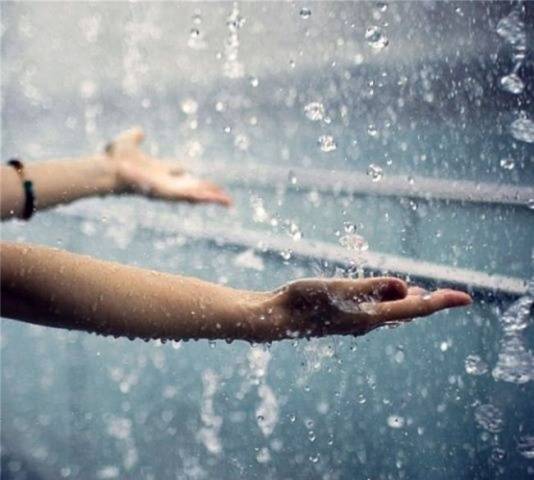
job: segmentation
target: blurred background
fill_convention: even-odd
[[[94,478],[185,479],[222,478],[522,479],[534,475],[532,284],[534,183],[533,58],[533,14],[530,2],[5,2],[1,2],[1,158],[19,157],[27,161],[79,156],[101,150],[114,135],[135,124],[144,127],[146,152],[177,158],[189,169],[224,184],[236,201],[235,208],[181,205],[128,197],[85,200],[38,215],[28,224],[14,220],[2,225],[2,239],[41,243],[102,258],[259,290],[271,289],[291,279],[306,276],[350,276],[388,272],[431,286],[452,285],[471,291],[477,301],[468,309],[446,312],[401,328],[377,330],[364,338],[332,338],[254,346],[239,342],[148,343],[51,330],[2,320],[1,353],[2,479]]]

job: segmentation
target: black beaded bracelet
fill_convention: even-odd
[[[32,216],[35,210],[35,196],[32,181],[26,179],[24,173],[24,165],[20,160],[16,159],[11,159],[6,163],[14,168],[21,179],[24,191],[25,197],[25,202],[24,207],[21,218],[27,220]]]

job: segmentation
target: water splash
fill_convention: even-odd
[[[344,235],[339,238],[339,242],[341,246],[352,252],[360,253],[368,250],[369,246],[368,242],[362,236],[355,233],[349,233]]]
[[[279,416],[279,408],[277,398],[273,391],[266,382],[266,378],[271,355],[269,351],[259,346],[252,346],[247,354],[252,382],[258,385],[257,391],[260,402],[256,409],[256,417],[258,425],[263,435],[267,437],[271,435],[278,422]]]
[[[524,384],[534,379],[534,358],[532,354],[526,347],[523,338],[516,334],[504,336],[496,365],[491,374],[495,380],[518,384]]]
[[[219,455],[222,451],[222,445],[219,434],[223,421],[222,417],[215,414],[213,398],[218,389],[219,381],[218,375],[210,369],[203,371],[202,378],[203,390],[201,408],[201,421],[203,425],[197,433],[197,438],[204,446],[209,453],[213,455]]]
[[[237,255],[234,260],[234,264],[239,267],[245,268],[258,271],[263,271],[265,267],[262,257],[256,255],[253,249],[248,249]]]
[[[239,60],[239,48],[240,44],[239,35],[239,31],[245,22],[245,19],[240,15],[238,3],[236,1],[233,5],[232,10],[227,20],[228,35],[224,47],[224,52],[223,75],[232,79],[242,78],[244,75],[244,66]]]

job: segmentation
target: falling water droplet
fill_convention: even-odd
[[[234,146],[238,149],[242,151],[247,151],[250,145],[250,141],[248,137],[244,134],[237,134],[234,139]]]
[[[387,425],[391,428],[398,429],[403,428],[405,424],[405,420],[404,417],[397,415],[392,415],[387,418]]]
[[[519,439],[517,448],[520,454],[525,458],[530,460],[534,460],[534,435],[525,435],[519,438]]]
[[[202,22],[202,17],[200,13],[199,12],[195,12],[192,17],[193,24],[198,25],[200,25]]]
[[[296,242],[301,240],[302,238],[302,233],[297,224],[293,222],[291,222],[289,226],[289,234],[293,240],[294,241]]]
[[[348,250],[356,252],[364,252],[369,249],[369,245],[367,241],[361,236],[355,233],[351,233],[340,237],[339,241],[340,245]]]
[[[511,74],[504,76],[500,80],[500,85],[503,90],[513,94],[521,94],[526,86],[523,81],[516,73],[511,73]]]
[[[508,16],[503,18],[498,22],[496,30],[499,35],[512,45],[522,45],[526,43],[526,35],[524,22],[521,18],[521,13],[517,10],[513,10]]]
[[[500,163],[501,168],[505,169],[506,170],[513,170],[515,166],[515,163],[513,159],[511,158],[504,158],[502,159],[501,159],[499,165]]]
[[[343,225],[344,230],[346,234],[351,234],[355,233],[357,228],[356,225],[350,222],[344,222]]]
[[[281,257],[286,261],[290,260],[291,256],[291,250],[287,249],[286,250],[282,250],[280,253]]]
[[[337,146],[334,139],[331,135],[321,135],[318,139],[318,144],[322,152],[331,152],[335,150],[336,150]]]
[[[502,412],[496,407],[491,404],[481,404],[475,411],[475,419],[478,424],[483,428],[491,433],[497,433],[502,430],[504,423]]]
[[[386,2],[377,2],[376,4],[376,8],[381,12],[383,13],[387,11],[388,5]]]
[[[528,143],[534,143],[534,121],[528,118],[523,111],[522,114],[515,120],[514,120],[510,126],[510,132],[513,137],[518,140]]]
[[[465,369],[468,374],[477,376],[482,375],[488,372],[488,366],[479,356],[475,355],[468,355],[465,360]]]
[[[383,169],[380,167],[374,164],[370,164],[368,167],[367,171],[367,175],[371,178],[373,182],[379,182],[383,177]]]
[[[501,448],[497,447],[492,450],[490,457],[493,462],[499,462],[503,460],[506,455],[506,451]]]
[[[375,125],[373,124],[369,124],[367,130],[367,132],[370,137],[375,138],[377,137],[379,133]]]
[[[302,7],[300,11],[300,17],[303,19],[309,19],[311,16],[311,9],[306,7]]]
[[[257,77],[253,76],[252,75],[249,79],[250,83],[252,87],[257,87],[259,84],[259,79]]]
[[[380,27],[376,26],[371,26],[367,28],[365,35],[365,39],[370,47],[378,51],[382,50],[388,46],[389,42],[388,38],[384,35]]]
[[[311,102],[305,106],[304,111],[308,119],[315,121],[319,121],[323,119],[325,113],[323,104],[319,102]]]
[[[187,115],[192,115],[196,113],[198,109],[198,105],[196,101],[193,99],[189,98],[182,101],[181,106],[182,111]]]

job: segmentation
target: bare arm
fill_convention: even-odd
[[[176,339],[201,338],[244,338],[252,334],[244,322],[247,303],[256,295],[191,278],[176,276],[94,259],[89,257],[35,245],[3,243],[1,249],[1,280],[2,316],[48,326],[97,332],[108,335],[148,338],[171,338]]]
[[[33,182],[34,191],[38,194],[36,206],[39,210],[46,209],[59,204],[72,202],[77,199],[90,196],[112,194],[117,187],[115,169],[115,165],[102,155],[75,159],[67,159],[25,164],[25,177]],[[1,166],[1,218],[20,217],[23,211],[25,199],[19,176],[13,168],[6,166]]]
[[[36,208],[40,210],[52,207],[58,204],[68,203],[84,197],[112,194],[133,193],[169,200],[195,202],[211,202],[227,205],[231,203],[230,197],[217,186],[210,182],[201,180],[187,174],[176,163],[162,161],[145,155],[138,147],[144,136],[140,129],[132,129],[123,133],[113,142],[109,152],[75,159],[65,159],[25,163],[25,178],[32,181],[36,199]],[[25,199],[20,179],[13,167],[1,166],[1,218],[20,217],[24,207]]]
[[[3,243],[1,249],[1,312],[3,316],[28,322],[55,327],[90,331],[108,335],[181,340],[195,338],[220,339],[242,339],[259,342],[306,336],[319,336],[335,334],[361,335],[385,323],[408,320],[413,317],[428,315],[440,309],[470,304],[470,298],[467,294],[450,290],[437,291],[431,295],[422,295],[419,289],[408,290],[404,281],[393,278],[374,278],[359,280],[336,280],[310,279],[293,282],[274,292],[253,292],[234,289],[191,278],[170,275],[98,260],[44,247],[19,244]]]

